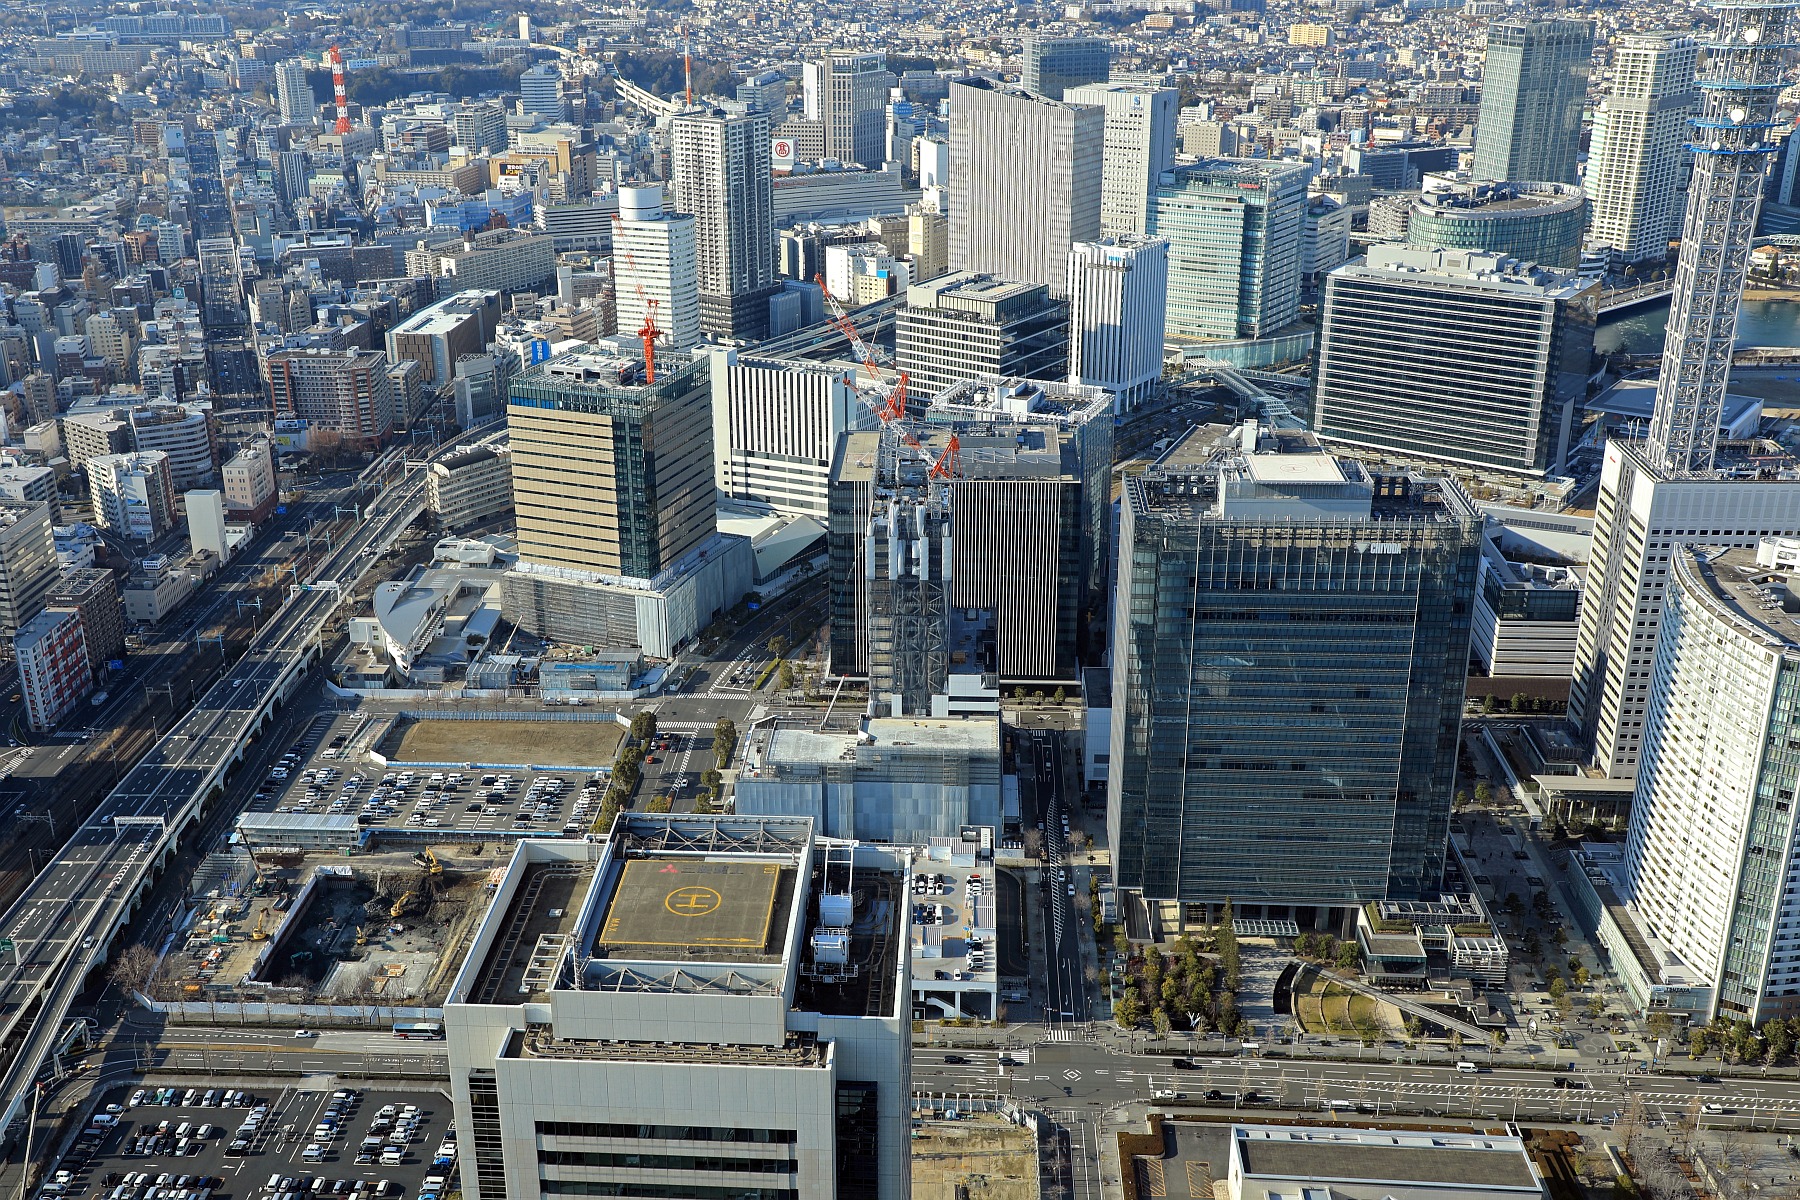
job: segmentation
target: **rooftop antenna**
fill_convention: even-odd
[[[334,94],[337,116],[334,132],[339,135],[348,134],[353,130],[348,117],[348,109],[343,57],[339,48],[334,44],[328,52],[332,67]]]

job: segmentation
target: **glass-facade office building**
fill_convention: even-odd
[[[1452,482],[1407,476],[1373,477],[1358,463],[1323,453],[1310,433],[1235,431],[1221,444],[1216,429],[1198,431],[1127,485],[1121,515],[1108,816],[1118,882],[1155,930],[1209,921],[1228,897],[1239,915],[1328,929],[1343,906],[1387,898],[1435,897],[1442,878],[1467,666],[1481,522],[1471,502]]]
[[[1269,336],[1297,321],[1300,314],[1302,236],[1310,168],[1303,164],[1244,159],[1205,159],[1162,174],[1151,206],[1149,234],[1169,241],[1166,328],[1170,336],[1204,339],[1256,338]]]

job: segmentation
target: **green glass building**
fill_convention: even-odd
[[[1309,167],[1304,164],[1248,159],[1205,159],[1162,174],[1151,210],[1149,234],[1169,241],[1166,331],[1170,336],[1203,339],[1267,337],[1296,321],[1299,315],[1303,230]]]

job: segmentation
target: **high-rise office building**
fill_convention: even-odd
[[[1063,99],[1070,104],[1095,105],[1105,109],[1101,217],[1102,234],[1142,234],[1148,229],[1149,211],[1161,174],[1174,166],[1179,93],[1176,89],[1124,83],[1097,83],[1066,89]]]
[[[958,81],[950,89],[951,196],[950,270],[990,273],[1061,290],[1070,245],[1099,238],[1104,157],[1105,110],[1096,106],[1067,104],[981,81]]]
[[[1419,248],[1478,251],[1554,268],[1573,269],[1578,266],[1588,207],[1582,188],[1566,184],[1475,181],[1433,187],[1414,200],[1407,218],[1406,243]]]
[[[869,425],[873,418],[856,394],[853,374],[821,363],[750,357],[730,348],[709,350],[713,420],[714,477],[720,497],[764,505],[778,512],[824,519],[829,516],[829,473],[839,434]]]
[[[1301,288],[1301,253],[1308,169],[1304,164],[1242,159],[1210,159],[1180,166],[1163,176],[1152,212],[1150,233],[1169,242],[1168,334],[1192,338],[1219,339],[1268,336],[1298,320]]]
[[[1755,549],[1680,545],[1671,555],[1623,872],[1629,919],[1713,991],[1713,1008],[1696,1014],[1701,1022],[1718,1014],[1759,1024],[1770,1017],[1800,1014],[1800,825],[1791,798],[1796,780],[1792,747],[1800,737],[1800,548],[1792,539],[1770,539]]]
[[[511,379],[508,418],[520,557],[534,563],[617,576],[650,579],[705,542],[715,532],[710,393],[705,362],[682,358],[658,363],[655,384],[646,383],[640,356],[577,351],[532,367]]]
[[[1054,37],[1032,33],[1026,35],[1023,46],[1021,84],[1026,90],[1053,100],[1063,100],[1068,88],[1107,81],[1110,73],[1111,47],[1107,39],[1095,37]]]
[[[1066,375],[1069,344],[1069,305],[1051,296],[1047,287],[976,274],[953,274],[907,287],[906,302],[896,316],[896,368],[908,375],[909,394],[927,398],[961,381],[987,375],[1056,379]]]
[[[1697,144],[1654,410],[1646,442],[1609,441],[1595,508],[1594,534],[1568,710],[1578,735],[1586,738],[1595,764],[1615,777],[1630,777],[1636,770],[1670,553],[1682,544],[1751,545],[1762,537],[1800,531],[1800,481],[1729,450],[1720,464],[1720,423],[1732,360],[1736,322],[1768,166],[1778,148],[1765,134],[1776,118],[1785,46],[1792,41],[1794,3],[1755,4],[1735,1],[1720,6],[1713,53],[1701,80],[1701,126],[1709,136]]]
[[[307,79],[305,64],[299,60],[290,59],[279,63],[274,69],[277,108],[281,121],[286,124],[300,125],[316,123],[319,105]]]
[[[1144,911],[1154,933],[1208,922],[1228,898],[1237,916],[1331,929],[1346,907],[1379,900],[1434,897],[1442,882],[1458,748],[1482,518],[1468,497],[1448,481],[1405,476],[1373,477],[1358,463],[1322,452],[1308,432],[1259,430],[1253,423],[1235,431],[1197,430],[1142,476],[1127,477],[1121,508],[1116,588],[1108,820],[1117,883]]]
[[[886,104],[894,78],[881,54],[830,52],[819,62],[805,64],[806,118],[820,122],[823,157],[873,168],[881,167],[886,157]]]
[[[910,1194],[911,1024],[908,851],[818,838],[809,819],[626,815],[600,839],[523,841],[502,873],[443,1007],[450,1083],[461,1147],[461,1189],[472,1200],[516,1200],[584,1194],[789,1197],[793,1200],[906,1200]]]
[[[505,112],[498,104],[487,102],[470,102],[462,105],[451,114],[450,125],[454,144],[473,154],[507,150],[508,143]]]
[[[1589,246],[1610,248],[1626,265],[1667,258],[1670,240],[1679,232],[1680,184],[1684,171],[1682,145],[1687,139],[1687,122],[1693,109],[1698,46],[1694,37],[1683,32],[1621,34],[1614,42],[1611,88],[1597,105],[1583,183],[1590,202]]]
[[[680,354],[698,343],[702,331],[698,279],[696,219],[690,215],[663,211],[661,186],[619,188],[620,218],[615,227],[614,270],[618,330],[624,336],[636,336],[651,316],[662,333],[656,345]]]
[[[1586,21],[1563,19],[1498,19],[1489,25],[1481,104],[1477,121],[1473,175],[1476,179],[1576,183],[1580,131],[1593,44],[1593,27]]]
[[[53,534],[54,511],[48,503],[0,500],[0,636],[14,636],[22,626],[43,609],[47,595],[58,580],[58,567]]]
[[[1314,426],[1322,438],[1366,451],[1537,476],[1562,472],[1590,375],[1599,282],[1481,252],[1431,250],[1376,244],[1364,260],[1339,267],[1327,277],[1317,365]]]
[[[521,111],[525,114],[540,117],[552,121],[561,121],[568,115],[562,89],[562,76],[555,66],[545,63],[539,63],[525,70],[519,77],[519,87],[521,99]]]
[[[1069,256],[1066,289],[1069,299],[1069,378],[1072,383],[1102,387],[1114,395],[1117,411],[1126,414],[1156,393],[1162,370],[1168,279],[1168,243],[1165,239],[1134,235],[1122,235],[1072,246]]]
[[[782,289],[775,251],[769,117],[758,113],[730,116],[720,112],[679,113],[670,123],[672,200],[676,211],[694,216],[697,285],[702,333],[737,342],[767,337],[770,297]]]
[[[379,351],[311,349],[277,351],[266,358],[272,406],[279,418],[302,418],[311,424],[316,446],[333,440],[347,449],[365,450],[377,447],[391,435],[396,423],[396,410],[387,356]]]

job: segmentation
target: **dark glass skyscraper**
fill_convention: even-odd
[[[1326,928],[1330,910],[1371,900],[1435,895],[1442,877],[1463,700],[1481,521],[1469,498],[1451,482],[1409,476],[1373,477],[1358,463],[1323,453],[1310,433],[1245,428],[1219,440],[1219,429],[1196,431],[1141,477],[1128,479],[1122,507],[1114,637],[1113,712],[1108,817],[1119,886],[1144,901],[1148,919],[1165,928],[1208,918],[1229,897],[1238,914]]]

